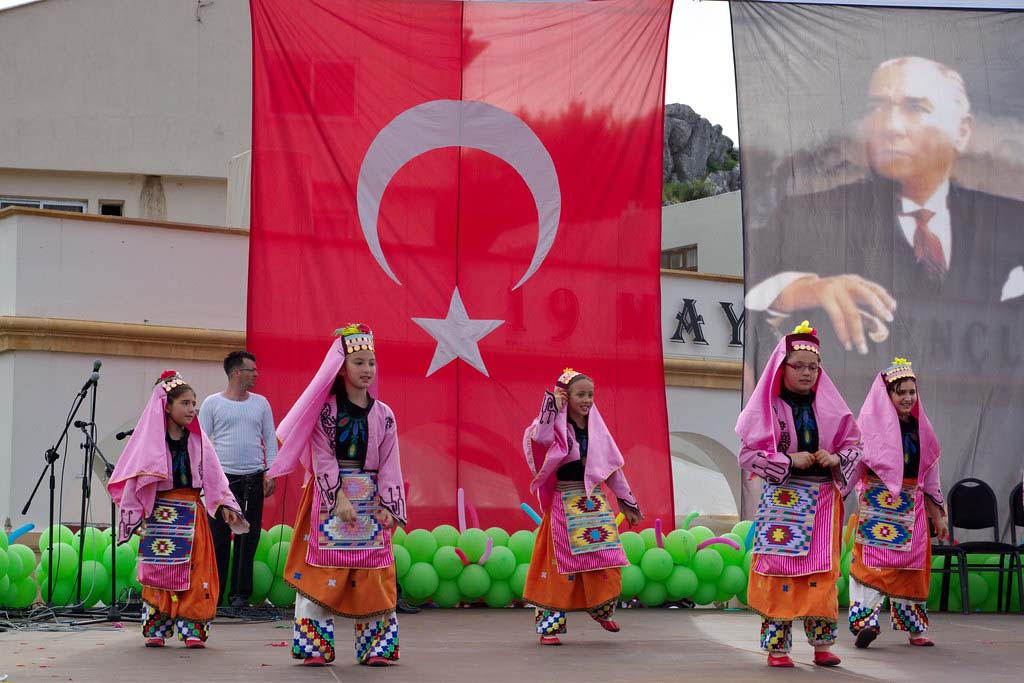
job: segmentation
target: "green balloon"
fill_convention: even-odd
[[[975,572],[968,573],[968,586],[969,608],[975,611],[980,609],[982,604],[987,600],[989,592],[988,584],[980,574]]]
[[[32,605],[35,601],[37,594],[37,586],[35,582],[31,577],[27,577],[18,582],[11,582],[6,595],[5,605],[9,608],[18,609],[23,609]]]
[[[492,582],[484,567],[477,564],[471,564],[465,568],[458,578],[457,582],[461,592],[468,601],[472,601],[485,595],[490,588]]]
[[[426,562],[414,562],[406,574],[402,583],[403,591],[413,599],[424,600],[435,592],[439,583],[439,577],[432,565]]]
[[[637,596],[641,603],[648,607],[656,607],[665,603],[667,599],[667,589],[664,583],[658,582],[648,582]]]
[[[114,593],[111,592],[111,585],[108,572],[107,580],[97,587],[100,602],[108,606],[119,600],[127,596],[125,592],[128,587],[128,581],[127,577],[116,576],[115,579]]]
[[[85,561],[96,561],[100,559],[103,548],[103,545],[99,530],[94,527],[86,527],[84,530],[84,543],[82,542],[83,530],[80,530],[74,534],[73,546],[77,551],[81,548],[80,553]]]
[[[712,603],[715,601],[717,594],[717,586],[713,583],[700,583],[697,589],[694,593],[691,598],[693,602],[699,605],[707,605]]]
[[[849,586],[845,577],[840,576],[837,582],[837,586],[838,602],[840,606],[848,607],[849,603]]]
[[[431,598],[439,607],[446,608],[454,608],[462,601],[462,595],[457,583],[454,579],[439,581],[437,588]]]
[[[518,563],[529,563],[532,556],[535,540],[535,532],[525,530],[521,530],[516,532],[510,537],[508,545],[515,555]]]
[[[736,595],[718,588],[716,592],[714,601],[718,603],[726,603],[730,601]]]
[[[265,562],[256,560],[253,564],[253,589],[249,599],[250,604],[255,605],[260,605],[264,604],[268,597],[274,581],[274,575],[270,568]]]
[[[529,569],[529,564],[524,563],[517,566],[512,576],[509,580],[509,584],[517,598],[522,598]]]
[[[748,576],[741,568],[735,565],[728,565],[724,567],[717,584],[720,592],[728,593],[730,598],[744,591],[746,587]]]
[[[112,529],[109,527],[100,531],[99,538],[103,549],[112,545]]]
[[[274,544],[268,552],[266,563],[271,570],[275,578],[283,576],[290,548],[290,541],[283,541]]]
[[[275,577],[268,593],[268,598],[272,604],[278,607],[287,607],[293,605],[295,601],[296,591],[280,577]]]
[[[60,580],[54,579],[52,599],[48,597],[48,592],[47,581],[44,576],[39,583],[40,587],[40,598],[44,603],[48,601],[55,605],[64,606],[74,602],[75,582],[73,578]]]
[[[746,573],[749,575],[751,567],[753,560],[753,552],[748,550],[745,554],[741,565]]]
[[[492,608],[502,608],[510,604],[514,599],[513,592],[508,581],[502,580],[493,580],[489,589],[483,596],[485,604]]]
[[[850,567],[852,559],[852,554],[848,552],[841,556],[841,574],[846,577],[849,577],[850,573]]]
[[[268,533],[272,542],[272,545],[283,542],[290,541],[293,536],[293,531],[292,527],[286,524],[280,524],[272,527],[268,530]]]
[[[645,541],[640,534],[631,531],[627,531],[620,534],[620,539],[627,558],[631,564],[638,566],[647,548]]]
[[[17,581],[22,577],[23,571],[23,564],[21,556],[16,552],[12,551],[12,546],[5,552],[8,564],[7,569],[1,576],[9,577]]]
[[[410,554],[404,546],[396,545],[398,546],[393,545],[392,550],[395,562],[396,574],[399,579],[402,578],[411,566],[412,562]]]
[[[697,577],[693,570],[685,566],[675,566],[671,574],[665,584],[667,590],[668,598],[673,601],[678,601],[692,596],[697,589],[699,582]]]
[[[431,563],[441,580],[454,580],[461,574],[466,565],[463,562],[456,551],[456,548],[449,546],[445,546],[438,549],[434,555]]]
[[[103,551],[101,562],[108,572],[110,572],[114,552],[117,552],[116,561],[116,571],[118,576],[127,578],[130,575],[131,569],[135,564],[137,560],[136,552],[127,544],[116,545],[118,546],[108,545]]]
[[[4,601],[10,588],[12,584],[8,576],[3,574],[0,578],[0,606],[5,605]]]
[[[731,532],[741,539],[741,546],[745,551],[750,549],[746,547],[746,539],[748,538],[750,530],[753,525],[752,520],[743,520],[734,525]]]
[[[698,526],[689,529],[695,540],[698,545],[703,542],[717,535],[709,528],[705,526]]]
[[[485,530],[485,532],[492,540],[495,547],[502,546],[508,546],[510,536],[507,531],[499,527],[491,527]]]
[[[437,543],[438,547],[453,546],[457,545],[459,537],[459,531],[454,526],[445,524],[437,526],[433,529],[432,533]]]
[[[54,544],[59,543],[65,543],[72,545],[75,537],[69,528],[63,525],[57,525],[51,529],[49,526],[41,532],[38,541],[38,548],[41,552],[49,547],[52,529],[56,529],[54,540]],[[5,547],[7,544],[0,544]]]
[[[487,534],[481,529],[471,528],[462,533],[458,540],[458,546],[465,554],[470,562],[474,563],[478,562],[486,551],[486,547],[488,538]]]
[[[6,550],[9,544],[9,540],[6,532],[2,529],[0,529],[0,550]]]
[[[722,538],[726,538],[735,541],[740,548],[740,551],[727,544],[723,543],[715,543],[707,547],[712,548],[721,555],[726,565],[741,565],[744,556],[743,545],[743,539],[733,533],[722,534]]]
[[[665,536],[663,542],[665,550],[669,552],[675,564],[684,565],[689,565],[696,551],[697,542],[690,531],[683,529],[676,529]]]
[[[657,540],[655,531],[652,527],[641,531],[639,534],[645,545],[645,549],[648,549],[657,547]]]
[[[517,564],[515,555],[511,550],[504,546],[495,546],[492,550],[491,555],[483,566],[493,581],[503,581],[509,579],[515,571]]]
[[[748,598],[746,588],[744,591],[736,596],[739,601],[745,606],[749,606]]]
[[[646,579],[640,567],[632,564],[621,568],[621,597],[628,600],[638,595],[643,589],[646,583]]]
[[[7,549],[8,560],[10,564],[13,556],[18,556],[20,560],[20,573],[13,572],[13,562],[8,569],[8,574],[12,581],[19,581],[31,575],[36,566],[36,557],[34,551],[26,545],[20,544],[10,544]]]
[[[54,577],[62,579],[72,577],[77,573],[77,553],[71,545],[64,543],[58,543],[53,546],[52,555],[49,549],[42,551],[39,567],[37,571],[37,577],[40,581],[50,575],[51,570]]]
[[[407,534],[404,528],[398,527],[392,531],[391,541],[393,545],[404,545]]]
[[[127,541],[127,545],[129,545],[138,553],[141,541],[142,540],[140,536],[136,534],[132,534]]]
[[[7,553],[7,549],[0,549],[0,576],[7,576],[10,564]]]
[[[671,575],[674,565],[672,556],[664,549],[655,547],[647,550],[641,560],[640,566],[648,583],[655,582],[663,582]]]
[[[128,578],[128,586],[138,594],[140,594],[143,588],[140,582],[139,582],[137,573],[138,569],[138,565],[132,568],[130,575]]]
[[[704,548],[696,553],[693,560],[692,567],[702,585],[705,584],[715,584],[722,572],[724,567],[724,561],[721,556],[711,548]]]
[[[408,550],[413,563],[430,563],[434,555],[438,548],[437,541],[431,532],[425,529],[416,529],[408,533],[403,546]],[[428,597],[433,591],[421,595],[421,597]]]
[[[260,537],[254,555],[255,560],[266,563],[270,548],[275,544],[267,530],[261,530]]]
[[[110,589],[110,581],[109,574],[100,562],[93,560],[85,560],[82,564],[81,591],[83,606],[92,608],[103,596],[105,586],[108,594]]]

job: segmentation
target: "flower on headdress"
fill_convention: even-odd
[[[809,325],[809,321],[805,320],[803,322],[795,327],[792,334],[809,334],[816,335],[816,330]]]
[[[365,324],[349,323],[346,326],[335,330],[334,336],[347,336],[355,334],[370,334],[371,332],[370,328]]]
[[[168,369],[163,371],[159,378],[161,382],[162,381],[173,378],[178,376],[178,372],[172,369]]]
[[[895,357],[893,363],[894,366],[903,365],[912,365],[912,362],[900,357]]]
[[[567,367],[563,369],[563,374],[573,373],[574,371],[572,367]]]

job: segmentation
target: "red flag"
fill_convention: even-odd
[[[248,334],[262,367],[261,383],[280,420],[318,366],[334,329],[349,321],[367,322],[376,332],[382,398],[396,413],[412,527],[456,524],[456,490],[463,487],[483,526],[532,527],[518,506],[533,499],[521,443],[524,429],[539,411],[543,394],[567,365],[595,377],[595,398],[626,459],[626,474],[648,518],[674,519],[659,319],[659,265],[664,75],[670,0],[532,3],[335,0],[253,0],[253,157]],[[292,519],[277,501],[266,515],[268,525]]]

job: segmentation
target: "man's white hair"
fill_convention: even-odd
[[[950,87],[949,95],[954,104],[958,108],[961,119],[970,115],[970,102],[967,94],[964,80],[960,73],[948,66],[930,59],[917,56],[904,56],[885,61],[876,68],[875,75],[890,67],[917,66],[931,68],[941,77],[946,80]]]

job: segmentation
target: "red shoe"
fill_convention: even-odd
[[[387,658],[377,656],[373,656],[368,658],[365,664],[372,667],[387,667],[392,666],[396,664],[393,660],[385,659]]]
[[[556,646],[560,646],[563,644],[557,636],[540,636],[540,645]]]
[[[794,663],[788,655],[777,656],[769,655],[768,658],[768,666],[773,667],[790,668],[794,667]]]
[[[909,641],[910,645],[914,646],[923,647],[930,647],[934,646],[934,642],[931,640],[923,636],[917,636],[919,637],[910,638]]]
[[[616,633],[620,631],[621,627],[613,620],[597,620],[597,621],[605,631]]]
[[[857,634],[855,642],[855,647],[859,649],[866,649],[879,636],[880,630],[876,627],[866,627]]]
[[[153,637],[151,638],[147,638],[145,643],[145,647],[156,648],[161,648],[165,646],[165,639],[157,637]]]
[[[814,664],[819,666],[828,667],[838,666],[841,662],[840,658],[830,652],[815,652],[814,657]]]
[[[327,663],[324,657],[310,657],[302,660],[301,663],[303,666],[316,667],[326,666]]]
[[[185,639],[184,643],[186,648],[193,649],[205,649],[205,642],[198,638],[191,637]]]

